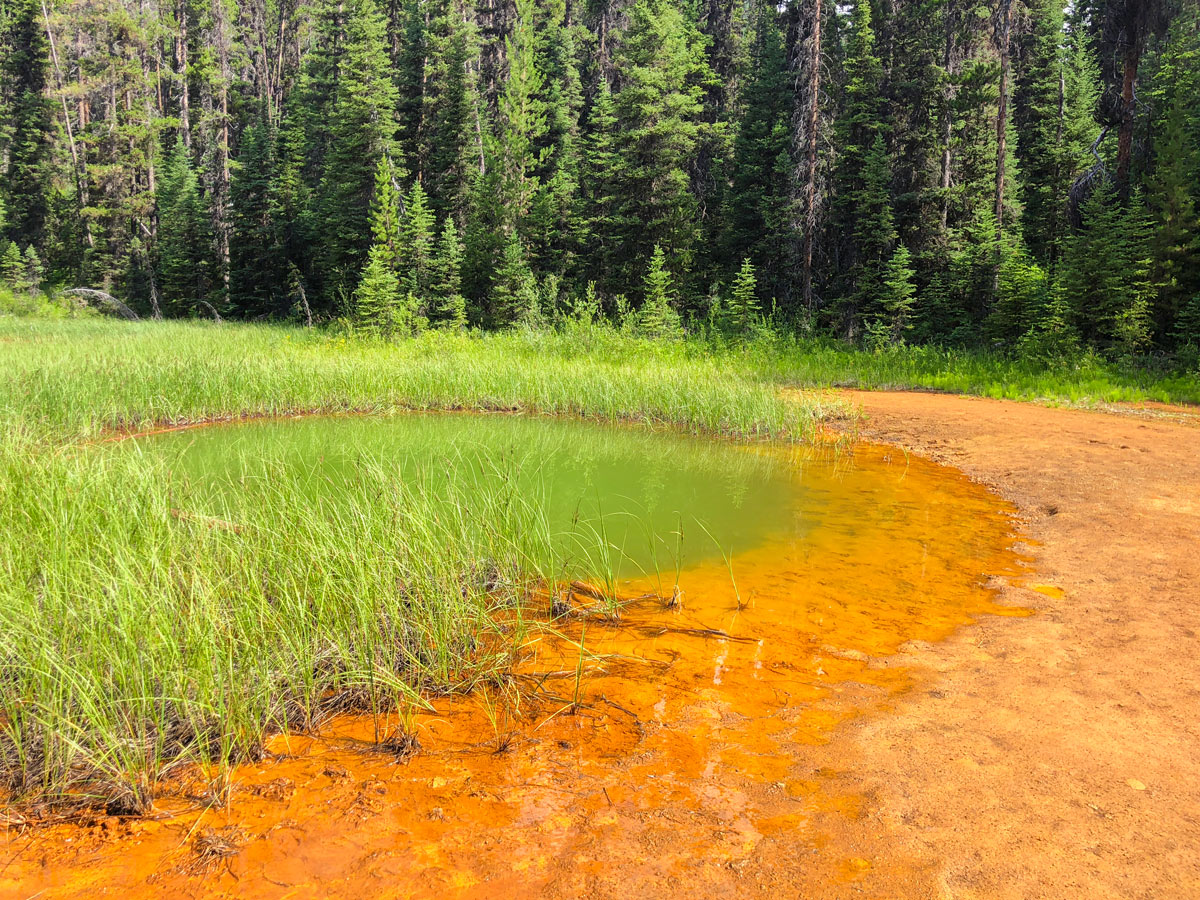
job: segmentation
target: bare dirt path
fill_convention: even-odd
[[[918,393],[846,393],[865,410],[864,437],[897,445],[953,466],[990,485],[1020,508],[1036,574],[1032,581],[1061,589],[1037,593],[1010,586],[1000,588],[1011,602],[1035,608],[1039,614],[1025,619],[989,618],[941,643],[912,647],[912,660],[939,673],[899,703],[894,715],[870,717],[843,731],[828,750],[865,783],[874,808],[858,829],[864,857],[880,859],[905,854],[929,862],[928,876],[906,885],[876,883],[868,894],[965,898],[1200,898],[1200,430],[1198,418],[1152,410],[1136,416]]]

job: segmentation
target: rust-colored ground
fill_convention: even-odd
[[[590,623],[579,709],[569,709],[578,657],[570,642],[547,638],[523,664],[527,674],[552,672],[541,708],[491,724],[477,701],[449,703],[419,723],[426,752],[401,765],[363,749],[371,734],[363,721],[345,721],[315,741],[280,742],[274,759],[236,772],[232,804],[196,817],[187,784],[162,802],[162,820],[44,828],[0,836],[0,898],[384,898],[949,897],[1200,897],[1200,687],[1195,624],[1200,578],[1200,431],[1183,416],[1156,409],[1126,416],[920,394],[851,394],[866,410],[865,435],[954,465],[1000,492],[1014,506],[921,458],[870,445],[855,450],[857,497],[828,490],[830,528],[737,557],[737,594],[720,565],[686,571],[683,611],[636,603],[620,627]],[[1005,545],[1013,508],[1021,514],[1032,572]],[[198,860],[195,840],[211,828],[229,855]],[[970,573],[995,575],[988,591]]]
[[[1039,595],[1004,587],[1001,598],[1036,607],[1036,617],[987,619],[940,644],[911,646],[909,659],[938,673],[935,678],[908,695],[892,715],[874,717],[844,731],[829,748],[844,754],[870,799],[872,826],[860,835],[865,850],[929,861],[934,879],[915,891],[881,889],[878,895],[971,898],[1200,898],[1200,432],[1198,416],[1177,410],[1095,412],[916,393],[851,394],[867,415],[864,434],[951,464],[997,489],[1023,513],[1039,580],[1062,589]]]

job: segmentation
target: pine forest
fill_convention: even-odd
[[[985,348],[1049,358],[1090,350],[1113,357],[1173,359],[1200,346],[1200,4],[1190,0],[707,0],[5,0],[0,8],[0,276],[12,291],[103,290],[140,316],[331,322],[384,338],[431,328],[539,327],[565,315],[603,316],[654,336],[773,329],[835,338],[873,349],[906,343]]]

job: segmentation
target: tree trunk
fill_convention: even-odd
[[[177,73],[180,80],[180,90],[179,131],[186,148],[191,151],[190,100],[188,46],[188,17],[187,0],[179,0],[177,8],[177,17],[178,35],[176,43],[176,59]]]
[[[946,80],[942,98],[943,106],[941,115],[942,149],[940,188],[942,193],[940,223],[942,235],[947,231],[952,180],[952,153],[951,148],[953,121],[951,105],[953,97],[952,66],[954,62],[955,38],[955,23],[953,3],[949,2],[945,11],[945,38],[942,63],[944,76]]]
[[[72,160],[72,170],[75,182],[78,202],[81,209],[87,206],[86,178],[80,166],[80,157],[74,137],[69,108],[63,83],[62,72],[48,10],[46,0],[40,0],[55,76],[56,88],[59,93],[63,111],[65,128]],[[89,246],[94,246],[94,240],[89,227],[84,229]]]
[[[1004,200],[1006,173],[1006,141],[1007,131],[1011,29],[1013,10],[1013,0],[1000,0],[997,34],[997,41],[1000,59],[999,92],[996,123],[997,145],[994,212],[996,225],[996,244],[992,283],[993,299],[999,289],[1000,268],[1003,256],[1002,243],[1004,227]]]
[[[228,104],[231,76],[229,60],[229,28],[226,20],[223,2],[217,0],[213,4],[213,20],[219,67],[219,100],[220,116],[217,147],[215,195],[213,199],[213,223],[222,288],[222,298],[228,303],[230,284],[230,227],[229,218],[230,196],[230,120]]]
[[[1135,122],[1136,81],[1140,60],[1139,42],[1131,39],[1124,54],[1123,80],[1121,97],[1122,103],[1118,135],[1117,180],[1119,189],[1123,197],[1128,195],[1129,190],[1134,126]]]
[[[805,164],[804,205],[805,213],[802,258],[802,299],[810,318],[814,312],[813,279],[813,252],[816,217],[815,213],[820,76],[822,0],[812,0],[813,7],[807,92],[808,107]]]
[[[1003,220],[1006,165],[1006,143],[1008,108],[1008,87],[1010,63],[1010,43],[1013,8],[1013,0],[1000,0],[997,41],[1000,58],[999,93],[996,124],[997,144],[997,152],[995,186],[995,212],[998,241],[1003,232]]]

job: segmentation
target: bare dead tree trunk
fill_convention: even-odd
[[[186,0],[179,0],[177,7],[177,22],[178,34],[176,42],[176,58],[177,74],[180,80],[180,90],[179,131],[186,149],[191,150],[190,99],[188,44],[188,13]]]
[[[148,275],[152,313],[154,320],[162,320],[162,316],[160,298],[156,279],[153,267],[147,264],[146,268]]]
[[[224,321],[214,306],[206,300],[201,299],[198,302],[208,309],[215,323],[220,324]]]
[[[127,320],[134,321],[139,319],[136,313],[125,304],[111,295],[104,291],[81,287],[63,290],[59,294],[80,297],[85,303],[89,300],[97,301]]]
[[[1000,0],[997,23],[997,41],[1000,59],[999,92],[996,123],[997,148],[995,184],[995,200],[996,244],[992,284],[993,296],[998,291],[1001,262],[1003,257],[1002,242],[1004,227],[1004,203],[1007,149],[1006,144],[1007,131],[1011,30],[1014,4],[1012,0]]]
[[[1129,190],[1135,115],[1137,74],[1140,63],[1140,46],[1136,39],[1131,38],[1124,53],[1120,119],[1118,135],[1117,162],[1117,182],[1123,196],[1127,195]]]
[[[1065,100],[1065,70],[1060,60],[1059,67],[1056,138],[1055,143],[1056,149],[1061,150],[1064,136]],[[1054,215],[1051,220],[1047,251],[1048,269],[1052,277],[1056,267],[1058,253],[1059,217]],[[1061,197],[1064,193],[1064,170],[1061,151],[1056,156],[1053,172],[1056,195]]]
[[[819,116],[822,0],[812,0],[812,35],[810,40],[809,65],[807,92],[808,113],[805,161],[804,208],[804,231],[802,257],[802,298],[809,315],[814,313],[813,278],[813,248],[816,225],[815,201],[816,197],[817,151]]]
[[[230,228],[229,217],[230,195],[230,120],[228,104],[231,78],[229,59],[229,30],[223,3],[217,1],[212,7],[214,15],[214,35],[217,45],[220,84],[219,89],[220,118],[218,131],[215,192],[213,208],[214,228],[222,288],[222,297],[228,303],[230,284]]]
[[[995,214],[998,239],[1002,234],[1006,169],[1006,140],[1007,132],[1011,29],[1013,12],[1013,0],[1001,0],[998,18],[997,41],[1000,58],[999,93],[996,122],[997,150],[995,186]]]
[[[79,153],[75,142],[71,118],[64,88],[62,72],[55,39],[47,7],[46,0],[41,0],[41,7],[55,74],[56,89],[59,94],[63,110],[65,129],[72,161],[72,169],[76,186],[77,198],[80,208],[87,207],[86,179],[81,170]],[[90,228],[85,228],[85,235],[90,247],[95,245]]]
[[[954,2],[949,0],[945,12],[945,38],[942,63],[945,82],[941,115],[942,149],[940,186],[942,194],[940,217],[941,233],[945,233],[948,227],[948,222],[950,199],[950,190],[952,183],[952,152],[951,147],[953,124],[953,112],[951,106],[954,94],[953,81],[953,68],[955,61],[955,44],[956,24]]]

